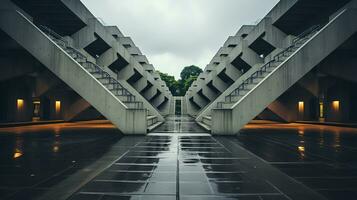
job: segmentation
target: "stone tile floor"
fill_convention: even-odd
[[[112,129],[112,125],[107,122],[99,121],[97,122],[65,123],[61,124],[41,125],[18,127],[4,128],[0,128],[0,199],[32,199],[41,194],[47,191],[52,187],[77,172],[83,170],[86,174],[90,174],[94,170],[86,167],[100,158],[109,150],[111,146],[121,139],[122,137],[117,130]]]
[[[180,135],[168,136],[157,134],[152,134],[143,141],[137,144],[133,147],[113,164],[89,183],[80,189],[78,193],[71,198],[72,200],[83,199],[125,199],[175,199],[179,197],[181,199],[223,199],[241,197],[241,199],[270,199],[273,197],[277,199],[287,199],[276,187],[267,181],[257,180],[255,176],[245,169],[246,167],[240,166],[240,160],[250,159],[243,155],[241,156],[234,155],[227,149],[213,138],[206,134],[190,135]]]
[[[99,200],[116,199],[241,199],[245,200],[280,199],[289,199],[291,198],[274,183],[277,178],[271,180],[263,176],[256,176],[271,168],[259,159],[243,149],[233,152],[220,142],[206,133],[188,117],[168,117],[167,122],[134,146],[96,177],[78,191],[70,200],[93,199]],[[289,182],[290,186],[289,190],[300,189],[299,195],[312,197],[316,199],[322,198],[313,192],[290,179],[282,173],[274,172],[281,177],[280,182]],[[264,165],[257,167],[256,161]]]
[[[330,199],[357,199],[357,128],[327,126],[303,124],[256,124],[252,123],[244,129],[234,142],[247,149],[296,180],[303,183],[310,188]]]
[[[147,136],[120,136],[108,122],[72,123],[47,126],[36,126],[0,129],[0,199],[40,199],[99,200],[122,199],[239,199],[245,200],[294,199],[356,199],[356,167],[355,146],[357,142],[357,130],[305,125],[283,124],[252,124],[247,126],[238,137],[212,137],[199,127],[189,116],[170,116],[166,123]]]

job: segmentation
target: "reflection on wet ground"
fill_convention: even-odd
[[[289,195],[301,195],[301,198],[310,197],[320,200],[320,196],[299,184],[245,150],[229,143],[232,138],[227,141],[222,138],[213,138],[194,123],[191,117],[168,117],[168,122],[132,147],[112,164],[72,196],[70,200],[91,199],[101,200],[118,199],[214,199],[241,199],[246,200],[289,199]],[[272,177],[265,175],[270,173]],[[289,188],[284,188],[286,184]]]
[[[165,123],[159,127],[153,132],[157,133],[203,133],[206,131],[196,123],[191,117],[187,116],[167,116],[166,119]]]
[[[353,128],[299,124],[250,124],[242,131],[242,135],[238,136],[239,144],[278,168],[290,176],[299,181],[330,199],[357,199],[357,129]]]
[[[356,150],[357,136],[357,129],[313,125],[265,123],[249,124],[238,137],[212,137],[196,124],[192,118],[185,116],[170,116],[163,125],[147,136],[122,136],[109,122],[102,121],[33,126],[0,129],[0,199],[44,199],[97,200],[132,199],[211,199],[270,200],[299,199],[325,199],[322,195],[330,199],[356,199],[357,175],[357,158],[354,154]]]
[[[68,123],[59,124],[30,126],[7,128],[0,128],[0,199],[30,199],[38,194],[46,191],[52,186],[79,170],[84,169],[85,167],[99,158],[106,152],[111,145],[121,138],[120,134],[115,130],[111,124],[101,121],[96,122]]]
[[[107,169],[80,190],[77,194],[73,196],[72,200],[85,199],[193,199],[267,199],[286,199],[282,193],[270,182],[257,179],[250,170],[243,166],[241,160],[250,159],[242,155],[238,157],[229,152],[225,147],[208,135],[202,135],[193,136],[189,135],[183,136],[168,136],[156,135],[148,136],[144,141],[139,143]],[[206,147],[207,143],[211,147]]]

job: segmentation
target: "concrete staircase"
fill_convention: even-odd
[[[212,117],[211,115],[207,115],[202,117],[202,121],[197,121],[198,124],[202,127],[208,131],[211,131],[212,121]]]
[[[130,109],[144,109],[144,103],[136,100],[136,97],[120,84],[118,80],[112,77],[111,75],[96,64],[90,61],[78,50],[74,48],[69,46],[63,38],[57,34],[50,29],[44,26],[40,26],[39,28],[50,37],[53,41],[63,49],[74,59],[80,64],[100,82]],[[159,120],[157,115],[150,115],[148,110],[147,119],[147,131],[150,131],[161,125],[164,122]]]
[[[51,30],[43,26],[38,27],[34,24],[21,13],[14,10],[1,11],[0,18],[0,28],[37,59],[52,72],[94,107],[109,120],[120,130],[125,134],[144,134],[163,123],[158,120],[158,113],[149,113],[147,108],[145,108],[143,102],[121,85],[119,81],[95,63],[88,60],[87,57],[78,50],[69,45],[65,39]]]
[[[293,40],[292,45],[287,48],[275,56],[268,62],[260,67],[254,69],[240,78],[226,90],[215,104],[212,110],[204,112],[204,115],[200,116],[198,122],[213,134],[222,135],[228,135],[235,134],[269,105],[331,53],[356,32],[357,25],[352,20],[357,16],[355,10],[346,8],[332,19],[325,26],[314,26],[303,33]],[[342,26],[349,27],[348,31],[342,31]]]
[[[147,126],[148,132],[149,132],[160,126],[160,125],[164,123],[163,121],[159,121],[158,117],[157,116],[149,115],[147,117]]]

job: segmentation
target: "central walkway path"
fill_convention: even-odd
[[[164,199],[238,199],[261,200],[273,199],[277,200],[284,199],[322,199],[321,197],[268,164],[235,143],[228,137],[215,138],[204,132],[191,118],[173,116],[167,118],[167,122],[152,133],[145,137],[137,137],[137,143],[131,147],[123,154],[77,191],[70,199],[75,200],[92,200],[137,199],[153,199],[157,200]]]

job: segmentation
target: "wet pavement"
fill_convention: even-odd
[[[193,118],[186,116],[167,116],[166,119],[165,123],[153,131],[155,133],[165,133],[169,134],[182,133],[206,133],[206,131],[193,120]]]
[[[193,118],[173,116],[168,118],[165,124],[147,136],[130,149],[88,183],[79,189],[77,193],[72,196],[70,200],[92,199],[99,200],[122,199],[239,199],[245,200],[290,199],[288,195],[297,196],[301,199],[308,197],[320,200],[320,196],[264,162],[244,149],[231,144],[223,138],[213,138],[193,122]]]
[[[260,157],[270,164],[276,167],[298,181],[303,183],[309,187],[322,194],[329,199],[357,199],[357,128],[327,126],[300,124],[250,124],[243,130],[241,135],[237,137],[237,142],[242,146]]]
[[[121,136],[109,123],[97,122],[71,123],[29,126],[0,129],[0,199],[31,199],[36,196],[45,192],[52,186],[60,182],[74,173],[83,169],[102,156],[115,141],[120,140]],[[88,174],[91,171],[87,170]]]
[[[105,121],[57,124],[0,129],[0,199],[36,199],[83,200],[140,199],[225,199],[261,200],[304,199],[356,199],[357,175],[355,149],[357,142],[357,129],[297,124],[274,124],[261,123],[248,125],[239,136],[225,137],[212,137],[194,122],[192,118],[185,116],[170,116],[164,124],[146,136],[122,136],[112,125]]]

